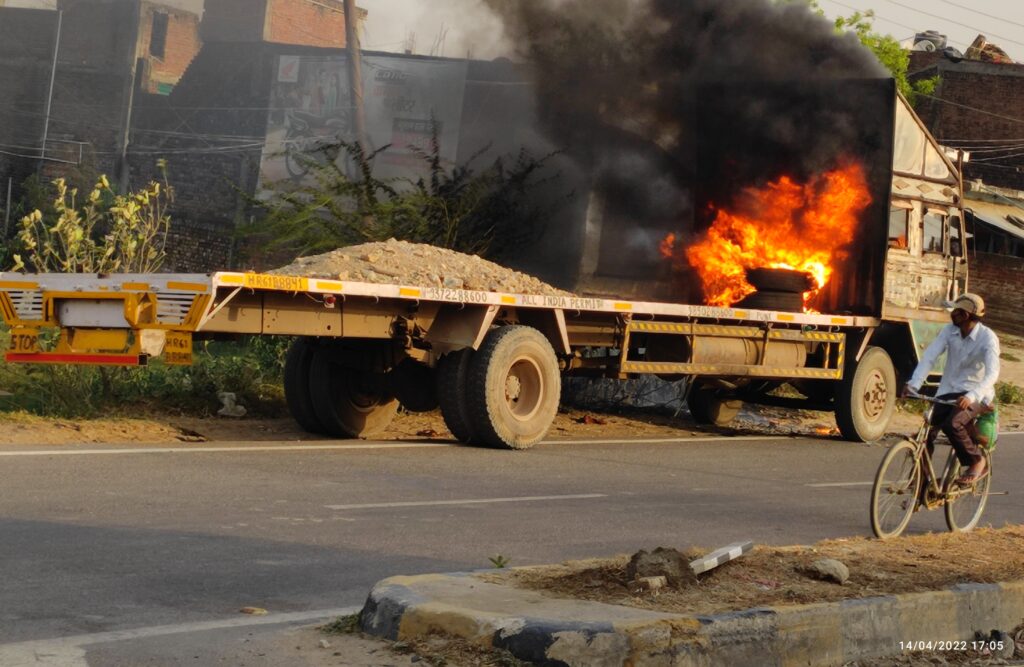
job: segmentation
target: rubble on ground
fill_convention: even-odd
[[[381,284],[398,284],[412,286],[528,294],[570,296],[569,292],[554,287],[532,276],[499,265],[476,256],[428,245],[390,239],[384,242],[374,242],[345,247],[318,255],[298,258],[289,265],[273,270],[268,273]]]

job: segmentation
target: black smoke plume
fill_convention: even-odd
[[[891,139],[892,94],[867,95],[849,80],[869,80],[876,94],[879,81],[889,75],[852,34],[837,35],[832,24],[798,0],[482,0],[504,20],[506,32],[521,58],[532,65],[538,98],[538,116],[550,138],[563,147],[592,174],[594,185],[630,225],[655,229],[688,222],[700,228],[707,201],[726,206],[747,187],[761,185],[786,173],[801,179],[834,167],[841,157],[861,155],[873,167],[884,164]],[[877,178],[873,193],[888,187],[884,173]]]
[[[684,175],[690,174],[697,129],[691,122],[705,85],[728,85],[740,89],[761,83],[803,82],[826,79],[876,78],[887,75],[875,59],[851,34],[837,35],[830,23],[800,2],[773,2],[761,0],[483,0],[502,17],[519,54],[534,66],[539,99],[539,114],[549,132],[581,158],[595,165],[612,153],[648,152],[654,166]],[[767,135],[782,143],[808,135],[808,123],[819,126],[825,151],[837,141],[836,110],[823,110],[819,117],[801,118],[766,117],[765,109],[749,101],[745,105],[729,104],[717,111],[733,121],[737,132],[750,132],[756,140]],[[813,145],[807,155],[821,154]]]

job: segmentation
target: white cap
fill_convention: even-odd
[[[984,300],[979,295],[971,293],[964,293],[953,301],[948,301],[944,302],[945,307],[951,310],[956,309],[961,309],[970,314],[982,317],[985,315],[985,307]]]

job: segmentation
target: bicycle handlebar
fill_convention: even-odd
[[[906,397],[924,401],[938,405],[957,406],[957,401],[939,399],[920,394],[913,391],[908,391]]]

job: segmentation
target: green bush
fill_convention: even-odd
[[[282,374],[289,338],[255,337],[232,342],[197,342],[192,367],[168,366],[158,359],[145,368],[128,368],[0,363],[0,410],[23,411],[44,416],[72,418],[116,414],[135,414],[148,410],[175,411],[201,415],[213,414],[221,406],[217,393],[231,391],[250,414],[274,416],[284,413]],[[155,272],[164,260],[173,191],[165,181],[126,195],[115,194],[105,176],[100,176],[82,202],[77,189],[61,179],[54,182],[53,192],[39,184],[33,200],[43,204],[23,217],[16,244],[21,254],[10,253],[0,245],[0,262],[12,262],[15,269],[62,272]],[[45,350],[56,344],[58,330],[40,331],[40,343]],[[0,350],[7,350],[10,332],[0,325]]]
[[[37,415],[67,418],[85,418],[113,414],[124,415],[157,410],[204,416],[215,414],[220,405],[218,392],[232,392],[253,416],[281,416],[285,414],[282,380],[284,359],[290,339],[285,337],[251,337],[235,342],[197,342],[193,366],[169,366],[156,359],[149,366],[138,368],[119,368],[49,365],[10,364],[0,361],[0,389],[12,395],[0,397],[0,410],[11,411],[23,410]],[[0,346],[6,349],[8,332],[0,329]]]
[[[996,386],[996,399],[999,404],[1015,404],[1024,403],[1024,388],[1013,383],[1005,382],[999,382]]]

